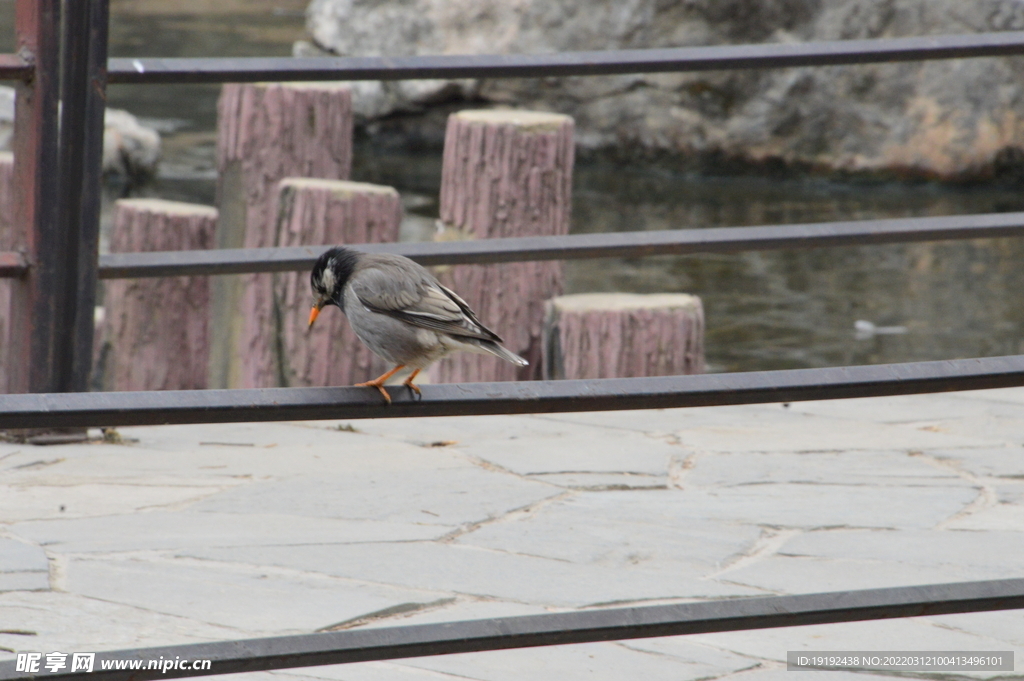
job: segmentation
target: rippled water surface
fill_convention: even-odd
[[[1024,239],[1002,239],[672,257],[579,261],[568,264],[568,291],[690,292],[702,296],[706,310],[708,360],[711,371],[734,371],[908,361],[1024,353]],[[949,187],[932,184],[846,183],[818,179],[722,178],[693,176],[662,167],[579,162],[575,171],[573,229],[575,233],[768,224],[1024,210],[1024,187]],[[301,1],[204,3],[202,15],[173,14],[180,3],[159,0],[113,1],[111,56],[227,56],[288,55],[293,41],[304,37]],[[127,109],[159,128],[164,135],[165,156],[158,180],[134,193],[204,203],[214,203],[214,150],[217,86],[111,86],[109,105]],[[374,147],[373,139],[361,139],[356,150],[353,179],[391,184],[408,196],[410,235],[436,215],[436,196],[440,175],[440,152],[402,153]],[[856,320],[904,328],[905,333],[876,335],[854,333]],[[12,1],[0,1],[0,21],[10,25]]]

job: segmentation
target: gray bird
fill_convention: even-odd
[[[333,304],[341,308],[354,332],[369,349],[396,367],[374,380],[356,385],[377,388],[390,404],[390,397],[383,386],[384,382],[402,368],[409,367],[414,371],[403,383],[419,395],[421,389],[412,383],[419,371],[456,350],[493,355],[519,366],[525,366],[529,362],[499,345],[503,340],[480,322],[464,300],[440,283],[424,268],[403,256],[384,254],[367,254],[335,246],[321,255],[311,273],[311,285],[315,300],[309,319],[310,328],[324,306]]]

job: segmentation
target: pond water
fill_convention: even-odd
[[[706,255],[576,261],[568,264],[568,291],[686,292],[701,295],[706,310],[708,364],[711,371],[742,371],[942,359],[1024,353],[1024,239],[993,239],[985,240]],[[846,182],[815,178],[721,177],[695,176],[665,166],[579,161],[575,173],[572,229],[574,233],[812,222],[818,221],[961,214],[1024,210],[1024,187],[955,187],[932,184]],[[176,14],[180,3],[161,0],[113,0],[112,5],[111,56],[288,56],[293,40],[304,38],[303,0],[230,0],[197,4],[197,14]],[[111,86],[108,104],[133,112],[164,133],[164,157],[158,179],[132,193],[212,204],[215,190],[214,151],[217,86]],[[362,137],[357,143],[352,179],[393,185],[408,196],[409,232],[415,239],[417,224],[429,225],[436,213],[440,171],[440,150],[399,151]],[[902,333],[873,334],[854,331],[858,320],[882,327],[901,327]],[[10,25],[12,0],[1,0],[0,22]],[[0,37],[12,32],[0,25]]]

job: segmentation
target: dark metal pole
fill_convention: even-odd
[[[832,247],[928,240],[985,238],[1024,236],[1024,213],[994,213],[989,214],[746,227],[732,227],[486,239],[466,241],[351,244],[352,248],[366,252],[401,254],[424,265],[473,264],[611,257],[641,257],[666,254],[727,253],[749,250]],[[308,246],[105,254],[100,259],[99,278],[121,278],[206,275],[309,270],[327,246]]]
[[[24,253],[30,267],[13,288],[9,339],[11,346],[8,391],[13,392],[50,392],[61,389],[56,379],[54,351],[56,340],[62,331],[57,314],[60,307],[58,301],[65,289],[63,285],[64,266],[60,254],[57,202],[58,186],[58,97],[60,0],[18,0],[16,7],[16,28],[19,56],[34,65],[34,77],[17,85],[14,144],[15,222],[14,249]]]
[[[88,68],[89,37],[88,12],[90,0],[63,0],[64,22],[61,61],[61,90],[58,212],[59,240],[55,243],[61,259],[63,293],[58,300],[56,314],[60,328],[55,337],[55,379],[57,392],[72,391],[72,370],[74,359],[75,322],[77,315],[80,252],[82,248],[80,227],[83,195],[84,141]]]
[[[499,78],[552,77],[739,69],[759,69],[1019,55],[1024,53],[1024,31],[796,43],[784,42],[757,44],[533,54],[286,58],[125,58],[109,60],[110,80],[115,83],[219,82],[254,82],[270,80],[389,80],[443,78]]]
[[[88,46],[84,79],[77,84],[84,92],[84,111],[81,126],[81,171],[79,183],[81,193],[78,217],[77,299],[74,321],[73,354],[69,389],[73,391],[85,391],[89,389],[92,367],[94,324],[98,271],[103,142],[105,124],[109,11],[109,0],[88,0]]]

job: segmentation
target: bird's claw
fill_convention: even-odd
[[[377,389],[381,394],[384,398],[387,403],[391,405],[391,399],[388,393],[384,387],[382,383],[377,383],[373,381],[368,382],[360,383],[355,384],[355,387],[373,387]]]

